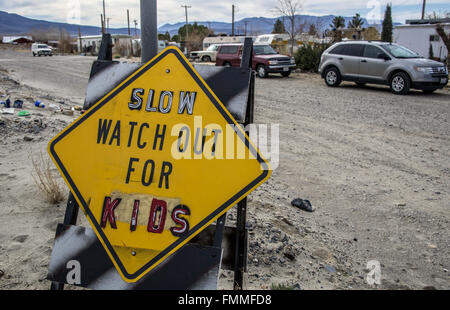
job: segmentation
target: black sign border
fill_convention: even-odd
[[[145,73],[162,59],[170,54],[175,55],[222,115],[229,124],[237,125],[236,121],[229,115],[204,83],[200,80],[198,76],[187,62],[178,49],[170,48],[165,51],[143,67],[139,69],[140,71],[128,80],[112,93],[91,108],[81,119],[71,126],[53,141],[51,143],[49,147],[51,153],[64,175],[66,179],[70,184],[76,196],[82,204],[84,209],[94,225],[98,233],[123,274],[128,280],[132,281],[139,277],[176,247],[194,234],[200,233],[202,228],[210,221],[230,206],[234,204],[246,194],[250,190],[267,177],[269,173],[268,165],[253,146],[245,135],[240,131],[234,128],[237,134],[242,140],[264,169],[262,174],[227,201],[215,211],[197,225],[191,229],[187,235],[180,238],[164,250],[135,273],[130,275],[123,265],[90,209],[55,151],[55,145],[70,133],[132,83]]]

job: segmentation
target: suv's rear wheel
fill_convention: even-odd
[[[209,56],[203,56],[202,59],[203,62],[211,62],[211,57]]]
[[[409,92],[410,88],[410,80],[407,74],[403,72],[399,72],[395,74],[394,74],[391,79],[390,84],[391,89],[394,94],[402,95],[406,95]]]
[[[227,62],[226,61],[223,65],[223,66],[228,67],[232,67],[231,63]]]
[[[258,65],[258,67],[256,69],[258,77],[262,78],[266,78],[268,75],[268,73],[266,67],[263,65]]]
[[[328,68],[325,73],[325,81],[327,85],[331,87],[335,87],[339,86],[342,80],[341,81],[341,76],[339,71],[337,68],[334,67]]]

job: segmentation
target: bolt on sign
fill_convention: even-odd
[[[270,177],[270,166],[221,102],[180,51],[176,48],[168,48],[125,80],[49,143],[49,152],[118,271],[126,282],[136,282],[212,223]]]

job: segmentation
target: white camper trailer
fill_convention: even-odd
[[[233,36],[235,37],[227,36],[218,36],[216,37],[208,37],[204,39],[203,44],[203,50],[207,50],[211,45],[234,44],[237,44],[244,43],[246,37],[242,36]]]

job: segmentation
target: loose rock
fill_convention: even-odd
[[[15,236],[17,237],[13,238],[13,242],[14,241],[21,243],[25,242],[28,238],[28,235],[18,235],[20,236]]]
[[[296,258],[296,253],[291,249],[286,250],[284,253],[283,253],[286,258],[292,261],[294,261]]]
[[[310,212],[314,212],[315,210],[315,206],[314,208],[309,200],[304,200],[300,198],[297,198],[291,202],[291,205],[305,211]]]

